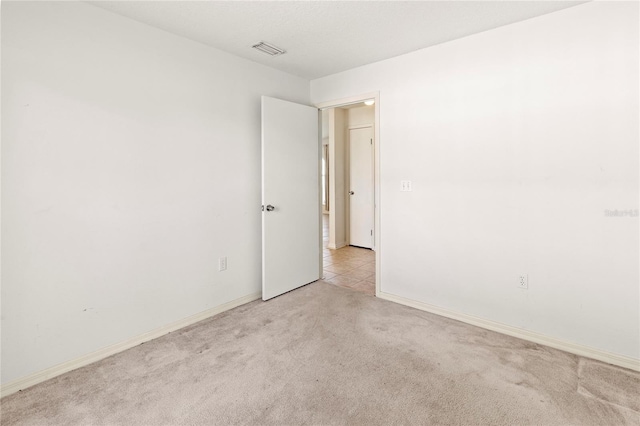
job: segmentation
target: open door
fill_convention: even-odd
[[[262,299],[267,300],[321,278],[321,265],[320,170],[320,144],[318,130],[319,115],[316,108],[263,96],[262,103]]]

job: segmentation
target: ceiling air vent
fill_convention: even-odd
[[[258,50],[271,56],[276,56],[281,55],[285,53],[285,50],[261,41],[261,42],[252,46],[253,48]]]

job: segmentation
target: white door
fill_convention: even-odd
[[[349,183],[350,187],[349,196],[349,245],[367,248],[373,248],[374,210],[374,178],[373,155],[373,127],[350,129],[349,146]]]
[[[321,278],[321,234],[319,178],[320,174],[320,147],[318,133],[318,109],[311,107],[264,96],[262,100],[262,201],[263,205],[262,222],[262,299],[267,300]]]

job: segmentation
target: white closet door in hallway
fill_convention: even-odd
[[[373,127],[368,127],[349,129],[349,227],[349,245],[367,248],[374,248],[374,164]]]

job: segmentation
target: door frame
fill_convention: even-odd
[[[381,207],[380,184],[380,148],[381,144],[380,129],[380,92],[377,91],[368,93],[312,104],[320,110],[344,106],[373,99],[374,101],[374,125],[373,127],[374,135],[374,225],[376,272],[376,287],[375,292],[377,298],[381,293],[381,258],[382,244],[380,218]],[[322,239],[322,229],[320,232],[320,239]]]

